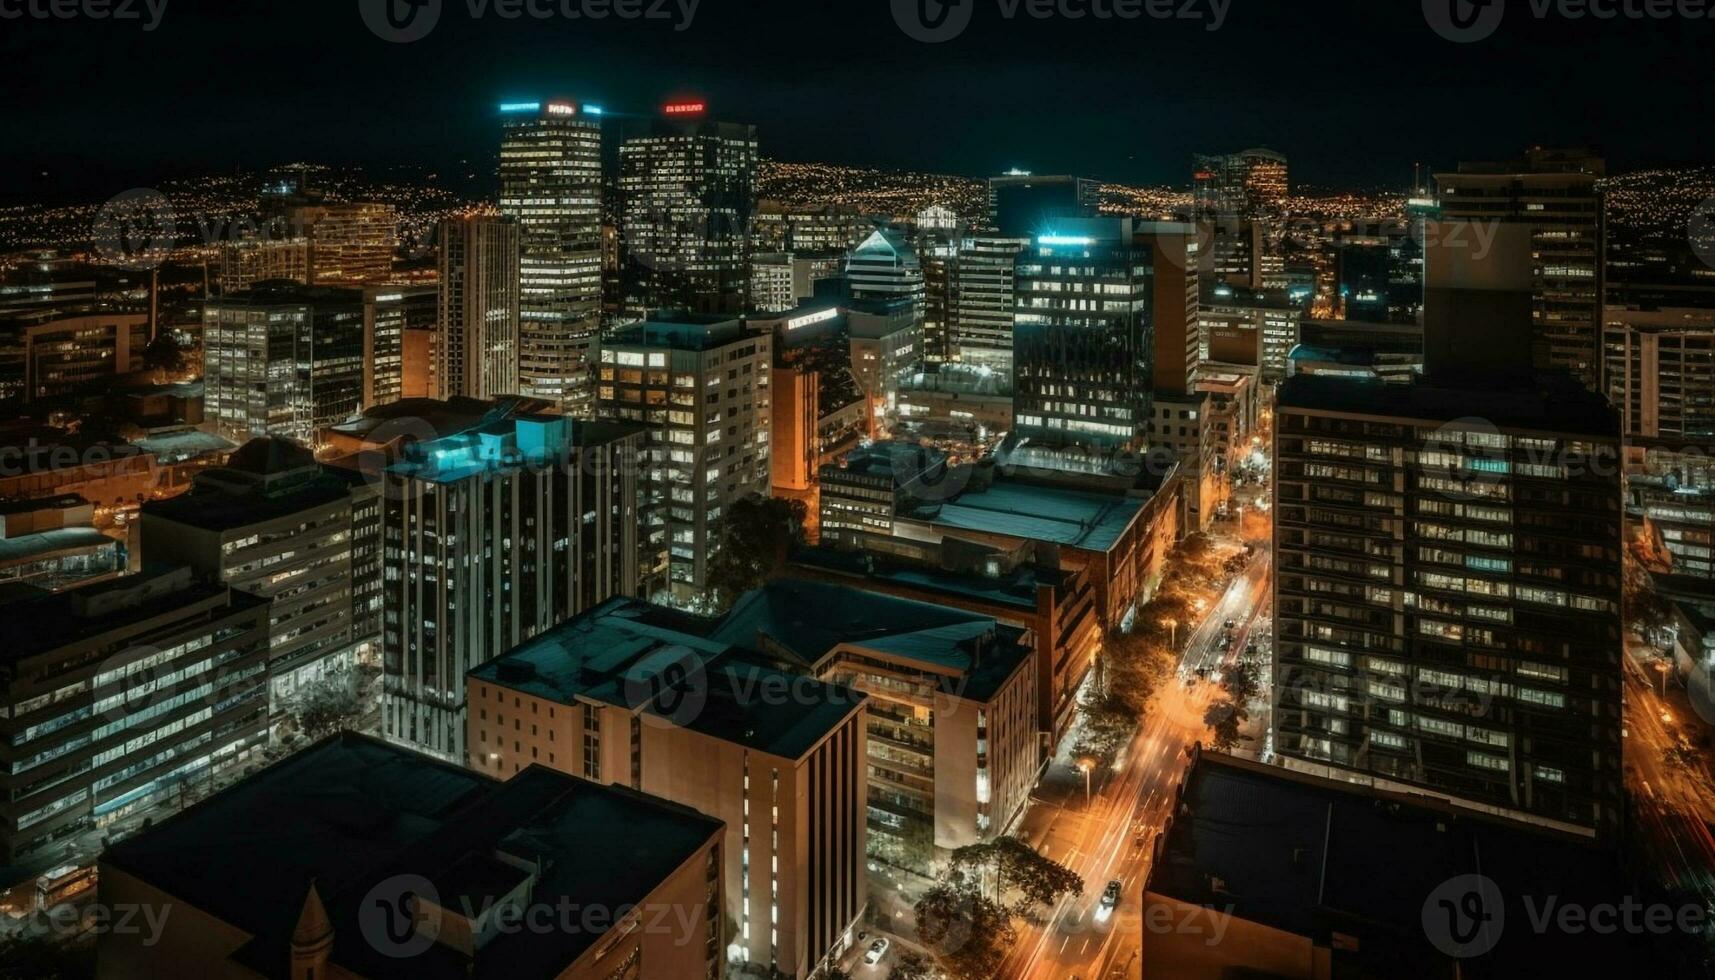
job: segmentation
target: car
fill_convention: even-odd
[[[1111,911],[1119,904],[1123,886],[1121,880],[1112,880],[1108,884],[1101,898],[1101,907]]]
[[[890,939],[883,937],[874,941],[870,946],[864,957],[864,964],[869,965],[874,965],[882,959],[890,948]]]
[[[1233,619],[1227,619],[1224,624],[1224,629],[1231,631],[1237,628],[1237,621]]]

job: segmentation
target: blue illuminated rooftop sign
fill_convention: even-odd
[[[1090,246],[1095,244],[1095,238],[1083,236],[1067,236],[1050,234],[1040,235],[1037,241],[1039,245],[1052,247],[1057,246]]]
[[[512,102],[500,104],[499,110],[503,113],[512,113],[535,112],[540,110],[540,102]]]

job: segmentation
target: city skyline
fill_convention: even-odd
[[[8,980],[496,978],[511,980],[1439,980],[1561,975],[1715,978],[1715,141],[1700,124],[1714,0],[873,0],[344,0],[291,7],[192,0],[0,0],[16,144],[0,163],[0,965]]]
[[[671,21],[503,18],[498,5],[472,20],[467,4],[448,2],[432,32],[415,42],[388,43],[367,28],[354,4],[335,4],[321,17],[266,7],[238,11],[194,0],[173,0],[153,31],[119,21],[10,19],[0,46],[22,78],[97,72],[119,60],[141,59],[127,96],[163,104],[192,100],[207,113],[193,134],[182,118],[130,112],[96,88],[13,105],[13,121],[33,134],[34,146],[6,160],[6,185],[36,196],[151,181],[187,169],[263,168],[303,157],[376,167],[412,163],[447,174],[488,171],[493,104],[533,93],[570,96],[639,113],[690,92],[758,127],[766,157],[984,176],[1015,167],[1148,185],[1188,183],[1191,157],[1235,141],[1285,152],[1309,184],[1334,188],[1406,185],[1414,163],[1439,168],[1496,156],[1519,142],[1561,145],[1598,144],[1619,171],[1710,157],[1710,137],[1699,128],[1663,124],[1699,111],[1697,50],[1712,37],[1708,21],[1540,17],[1523,6],[1490,37],[1466,45],[1437,36],[1416,4],[1330,3],[1305,12],[1232,1],[1218,31],[1202,21],[1043,19],[974,0],[948,6],[973,9],[968,30],[949,42],[925,45],[907,36],[885,2],[809,10],[782,1],[734,7],[706,0],[684,31]],[[1599,52],[1605,80],[1577,102],[1530,103],[1529,84],[1560,78],[1573,82],[1579,65]],[[335,72],[270,73],[293,52],[341,66]],[[1459,106],[1433,141],[1422,139],[1418,115],[1439,105]],[[748,47],[803,53],[801,60],[731,60],[721,52]],[[1341,54],[1335,66],[1293,68],[1294,54],[1313,49]],[[212,92],[203,85],[210,71],[243,72],[247,85]],[[858,114],[845,111],[853,76],[865,77]],[[1357,155],[1326,134],[1349,130],[1366,148]],[[928,104],[911,96],[925,84],[947,93]],[[1146,65],[1134,62],[1140,44],[1151,52]],[[445,72],[448,57],[471,71]],[[90,152],[117,144],[125,154]],[[639,68],[645,58],[673,66]]]

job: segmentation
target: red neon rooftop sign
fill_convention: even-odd
[[[706,110],[706,104],[700,101],[695,102],[685,102],[669,103],[663,107],[663,112],[668,115],[683,115],[700,114]]]

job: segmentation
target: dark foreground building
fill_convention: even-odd
[[[416,978],[719,978],[725,967],[720,943],[722,822],[624,788],[602,786],[534,766],[503,785],[480,774],[349,732],[284,761],[105,853],[99,870],[102,904],[159,910],[152,926],[105,932],[98,947],[98,977]]]
[[[1618,421],[1605,402],[1561,376],[1477,387],[1421,381],[1411,386],[1302,375],[1288,380],[1278,396],[1276,563],[1278,644],[1271,746],[1282,758],[1326,775],[1441,796],[1493,811],[1593,834],[1615,831],[1621,818],[1621,495]]]

